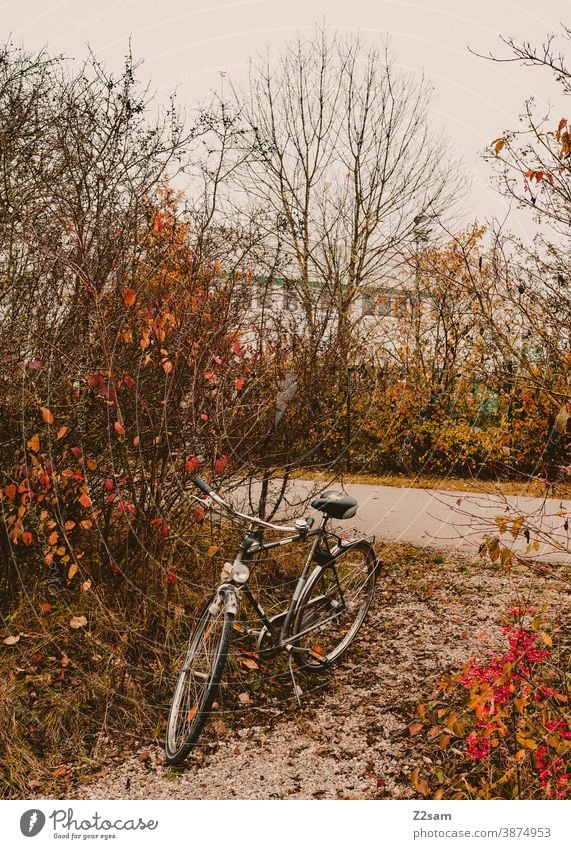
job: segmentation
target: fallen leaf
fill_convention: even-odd
[[[70,621],[70,627],[74,629],[78,629],[83,627],[87,625],[87,620],[85,616],[74,616]]]
[[[413,736],[417,734],[421,731],[423,727],[422,723],[418,722],[413,722],[408,726],[409,736]]]
[[[58,440],[62,438],[66,435],[69,430],[69,426],[61,426],[58,430],[56,438],[56,440]]]
[[[215,545],[211,545],[208,549],[207,552],[207,556],[214,556],[219,550],[219,546]]]
[[[124,305],[127,307],[133,306],[136,300],[136,294],[134,290],[130,288],[126,288],[122,293]]]
[[[39,452],[40,448],[40,441],[39,434],[37,433],[32,436],[30,440],[28,441],[27,445],[30,450],[35,452]]]
[[[253,660],[250,658],[244,657],[246,658],[241,658],[240,663],[247,668],[251,670],[258,670],[259,668],[258,664]]]
[[[11,635],[9,636],[3,640],[3,644],[10,646],[15,644],[19,642],[20,638],[20,635]]]
[[[48,408],[44,407],[40,407],[40,411],[42,415],[43,421],[49,424],[54,424],[54,416]]]
[[[250,697],[248,693],[244,692],[238,695],[238,699],[241,704],[249,704],[250,702]]]
[[[122,422],[116,421],[114,424],[114,428],[117,434],[121,436],[125,434],[125,429],[121,423]]]
[[[72,578],[77,574],[78,570],[78,566],[76,564],[72,564],[69,569],[68,572],[68,576],[67,574],[68,580],[74,579]]]

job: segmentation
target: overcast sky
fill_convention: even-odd
[[[563,0],[478,0],[429,0],[420,3],[397,0],[167,0],[0,0],[1,39],[9,37],[31,50],[42,46],[78,59],[85,57],[87,43],[110,68],[119,68],[131,36],[135,57],[145,59],[144,71],[166,103],[167,92],[176,87],[181,105],[190,108],[220,86],[221,69],[239,83],[245,76],[248,58],[267,44],[277,52],[284,40],[300,29],[309,29],[324,21],[332,28],[346,32],[359,30],[367,41],[389,35],[398,65],[415,72],[425,71],[435,85],[434,97],[430,107],[431,122],[436,132],[445,131],[456,155],[461,155],[472,187],[468,196],[467,217],[504,217],[507,208],[490,184],[490,168],[480,159],[481,150],[504,129],[515,126],[525,99],[533,94],[540,108],[552,107],[555,121],[564,115],[567,106],[547,72],[489,62],[471,55],[468,48],[480,53],[506,54],[498,34],[539,42],[549,33],[559,30],[561,21],[571,24],[570,3]],[[534,227],[522,213],[512,210],[510,223],[513,230],[531,236]]]

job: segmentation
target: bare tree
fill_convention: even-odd
[[[308,335],[317,345],[332,327],[341,361],[345,367],[350,351],[356,299],[365,287],[379,289],[402,258],[403,249],[413,241],[418,216],[439,217],[449,207],[458,189],[458,181],[447,166],[443,142],[432,138],[427,123],[428,83],[397,70],[386,46],[366,48],[357,37],[343,40],[319,31],[313,39],[296,38],[274,65],[269,56],[252,65],[248,93],[234,92],[234,108],[240,132],[237,136],[242,162],[236,173],[238,187],[248,199],[263,239],[255,259],[268,275],[279,275],[285,287],[294,291],[300,302]]]

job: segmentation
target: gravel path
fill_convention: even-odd
[[[207,726],[200,744],[184,769],[174,771],[165,766],[161,749],[147,748],[133,752],[124,762],[110,764],[91,782],[83,785],[70,795],[89,799],[125,798],[134,799],[269,799],[404,798],[414,795],[409,777],[413,768],[428,757],[408,731],[417,703],[429,695],[442,672],[459,669],[470,656],[485,654],[497,644],[508,606],[528,599],[558,622],[568,605],[569,574],[566,566],[518,568],[508,573],[480,562],[468,562],[458,554],[410,553],[388,567],[371,613],[356,643],[333,671],[318,677],[318,687],[305,697],[300,711],[291,698],[275,705],[275,699],[260,711],[246,710],[239,721],[216,719]],[[302,684],[315,685],[315,676]]]

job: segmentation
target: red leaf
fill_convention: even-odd
[[[104,488],[107,492],[111,492],[113,491],[115,487],[115,482],[111,479],[106,479],[104,483]]]
[[[200,415],[200,419],[204,421],[208,421],[209,417],[206,413],[201,413]]]
[[[81,449],[78,447],[71,447],[70,452],[78,459],[80,459],[82,455]]]
[[[227,455],[222,455],[214,462],[214,470],[217,475],[222,474],[227,464],[229,459]]]
[[[22,535],[21,540],[22,538],[22,542],[26,545],[30,545],[31,544],[33,540],[33,536],[32,535],[29,531],[25,531]]]
[[[130,288],[126,288],[122,293],[124,305],[127,307],[133,306],[136,300],[136,294],[134,290]]]
[[[245,382],[244,378],[240,377],[235,380],[235,386],[238,391],[240,391],[243,387],[245,383]]]
[[[185,464],[185,469],[187,473],[192,474],[197,471],[200,467],[200,462],[197,456],[193,456],[187,460]]]
[[[196,522],[201,522],[204,520],[205,516],[205,509],[202,507],[197,507],[193,509],[193,516]]]
[[[241,346],[240,343],[236,342],[235,341],[232,345],[232,349],[235,354],[239,354],[241,350]]]

